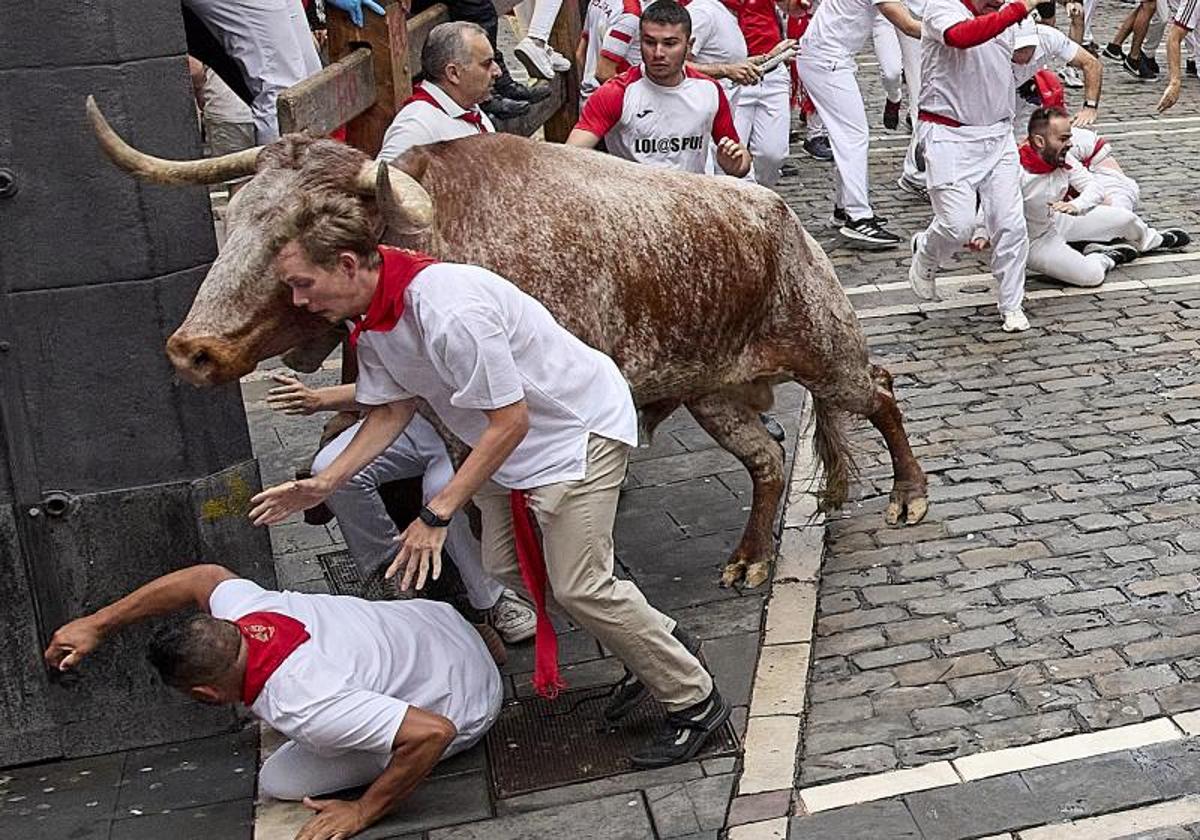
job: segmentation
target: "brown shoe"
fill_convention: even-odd
[[[504,643],[498,632],[487,623],[472,625],[479,634],[497,666],[504,666],[507,661],[507,651]]]

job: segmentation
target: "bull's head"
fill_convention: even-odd
[[[226,242],[204,280],[183,323],[168,340],[166,353],[182,378],[199,386],[230,381],[251,371],[259,360],[290,351],[289,361],[302,369],[314,369],[337,342],[337,332],[329,322],[292,305],[289,291],[271,267],[280,242],[278,234],[292,214],[324,190],[349,193],[363,200],[392,239],[424,235],[433,227],[433,202],[418,181],[402,170],[372,161],[365,154],[337,142],[290,135],[269,145],[205,160],[172,161],[146,155],[126,144],[109,125],[91,97],[87,99],[88,114],[103,151],[120,168],[144,180],[165,185],[212,184],[254,175],[231,199],[226,216]]]

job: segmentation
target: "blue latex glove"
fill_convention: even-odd
[[[372,0],[327,0],[327,5],[343,10],[348,14],[355,27],[361,28],[364,24],[363,7],[368,9],[382,16],[385,12],[384,8]]]

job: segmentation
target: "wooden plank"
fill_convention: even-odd
[[[563,2],[550,34],[549,45],[571,60],[572,67],[565,73],[558,75],[565,85],[565,95],[558,109],[545,123],[545,140],[552,142],[564,142],[578,120],[579,114],[579,94],[582,68],[578,67],[573,59],[581,35],[581,24],[580,7],[578,3],[569,0]]]
[[[289,133],[307,130],[312,136],[323,136],[367,110],[375,101],[375,77],[371,51],[361,46],[342,59],[331,64],[313,76],[287,89],[278,97],[277,105],[280,133]]]
[[[527,112],[518,116],[504,120],[492,119],[497,131],[529,137],[545,124],[550,117],[561,109],[566,96],[566,80],[563,74],[558,74],[553,82],[546,82],[552,89],[551,95],[543,101],[532,104]]]
[[[417,77],[421,70],[421,52],[430,31],[437,25],[449,21],[449,13],[446,5],[437,3],[410,18],[407,23],[408,35],[408,66],[411,79]]]
[[[387,13],[383,16],[366,11],[364,28],[354,27],[347,14],[335,13],[328,16],[329,46],[331,56],[337,61],[363,45],[371,49],[374,69],[376,95],[373,105],[347,125],[347,143],[374,157],[378,154],[384,134],[399,108],[412,93],[412,77],[409,71],[408,55],[407,18],[410,0],[380,0]]]

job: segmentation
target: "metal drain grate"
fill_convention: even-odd
[[[356,596],[371,600],[394,600],[398,597],[394,589],[385,583],[381,576],[375,575],[364,585],[357,566],[348,550],[345,549],[319,554],[316,558],[322,568],[325,578],[329,585],[331,594]]]
[[[665,709],[653,700],[642,703],[614,730],[607,730],[601,722],[603,709],[608,699],[605,690],[581,689],[565,692],[552,702],[534,697],[507,702],[487,737],[487,751],[494,796],[503,798],[605,777],[636,770],[627,757],[649,739],[665,716]],[[731,723],[727,723],[711,736],[697,756],[707,758],[738,754],[739,744]]]

